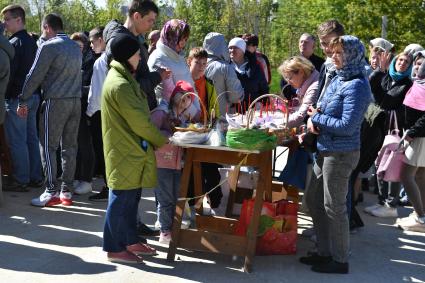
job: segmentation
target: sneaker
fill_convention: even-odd
[[[141,243],[137,243],[132,245],[127,246],[127,251],[133,254],[138,256],[142,255],[146,255],[148,256],[152,255],[156,255],[157,253],[155,249],[151,247],[147,244]]]
[[[397,209],[386,204],[377,208],[371,212],[372,215],[378,217],[398,217],[398,214]]]
[[[401,218],[397,218],[397,219],[395,223],[397,226],[401,228],[400,226],[403,224],[413,223],[417,217],[417,216],[416,212],[413,211],[413,212],[409,214],[409,216]]]
[[[75,188],[74,193],[78,195],[82,195],[84,194],[91,193],[92,191],[92,183],[90,182],[80,181],[77,187],[73,187]]]
[[[328,273],[343,274],[347,274],[349,271],[349,266],[347,262],[343,263],[337,262],[333,260],[332,261],[315,265],[312,266],[311,270],[315,272],[322,273]]]
[[[156,230],[160,230],[161,226],[160,228],[160,224],[159,220],[156,220],[155,224],[154,225],[154,229]]]
[[[374,204],[374,205],[366,207],[365,207],[363,211],[369,214],[372,214],[372,211],[382,206],[381,204]]]
[[[5,191],[20,192],[28,192],[29,190],[27,184],[22,184],[14,180],[10,181],[12,182],[5,182],[3,186],[3,190]]]
[[[108,261],[112,262],[121,263],[142,263],[143,261],[143,259],[139,256],[127,251],[124,251],[115,253],[109,252],[107,253],[107,257]]]
[[[58,192],[50,192],[46,191],[38,197],[33,199],[32,198],[31,205],[41,207],[46,207],[61,204],[61,201]]]
[[[60,200],[62,204],[63,205],[68,206],[72,205],[72,193],[69,191],[61,191],[60,194]]]
[[[416,232],[425,233],[425,216],[421,217],[416,217],[413,222],[405,224],[401,224],[400,227],[405,231],[409,231]]]
[[[88,198],[91,201],[99,202],[108,201],[109,194],[109,190],[105,185],[100,192],[93,195]]]
[[[170,243],[171,239],[171,232],[161,232],[160,234],[159,243],[168,245]]]

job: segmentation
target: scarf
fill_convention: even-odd
[[[337,75],[343,80],[349,80],[354,77],[364,73],[365,67],[365,62],[364,58],[365,54],[365,50],[364,46],[360,40],[356,37],[350,35],[346,35],[342,37],[343,45],[343,67],[336,71]]]
[[[188,24],[185,21],[177,19],[173,19],[168,21],[167,21],[161,31],[160,38],[163,44],[167,46],[175,51],[179,41],[182,39],[182,35],[185,30],[190,28]]]
[[[390,65],[389,70],[389,74],[394,81],[396,82],[401,80],[405,78],[406,77],[410,78],[412,71],[413,64],[410,64],[410,65],[407,70],[404,70],[406,71],[399,73],[401,72],[396,71],[395,66],[397,58],[398,57],[394,57]]]

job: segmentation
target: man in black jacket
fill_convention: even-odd
[[[4,18],[6,31],[11,35],[9,40],[15,49],[15,56],[11,62],[10,77],[6,93],[6,113],[5,124],[6,136],[10,148],[13,164],[13,177],[5,185],[5,190],[22,191],[28,191],[27,186],[38,187],[42,185],[42,174],[38,135],[36,125],[36,115],[40,98],[38,93],[34,93],[28,101],[28,115],[25,119],[18,117],[16,110],[18,106],[18,96],[21,92],[27,75],[32,65],[36,55],[37,47],[35,40],[29,35],[25,29],[25,11],[20,5],[9,5],[0,12]]]

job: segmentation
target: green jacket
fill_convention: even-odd
[[[206,85],[207,103],[208,103],[206,106],[208,113],[211,113],[211,111],[214,107],[215,111],[215,118],[220,117],[219,102],[217,99],[217,94],[213,84],[212,81],[206,78]],[[218,102],[216,103],[215,103],[216,101]]]
[[[150,113],[148,107],[146,95],[140,90],[139,85],[128,70],[120,63],[116,61],[112,61],[110,65],[111,67],[105,80],[102,92],[101,114],[102,122],[102,130],[107,184],[109,188],[113,189],[126,190],[140,188],[148,188],[155,187],[157,183],[157,174],[156,161],[154,153],[154,148],[160,148],[166,141],[166,137],[162,135],[150,120]]]

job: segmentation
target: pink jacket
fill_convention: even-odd
[[[288,128],[298,127],[302,125],[305,118],[307,114],[308,107],[316,102],[318,98],[317,92],[318,86],[319,72],[316,70],[314,70],[306,81],[302,85],[297,91],[297,96],[300,102],[299,106],[292,109],[291,113],[288,120]]]

